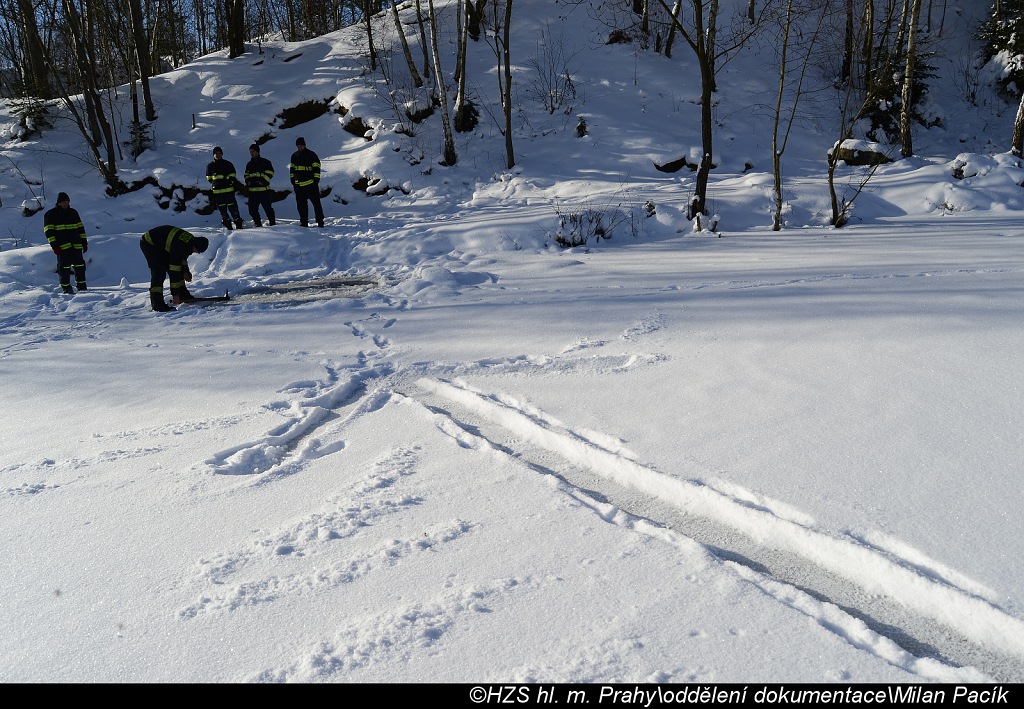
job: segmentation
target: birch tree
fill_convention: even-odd
[[[781,230],[784,203],[782,169],[782,157],[786,149],[797,114],[797,108],[804,95],[804,82],[819,35],[829,12],[827,3],[803,3],[795,8],[795,0],[787,0],[786,12],[781,29],[779,83],[773,119],[772,151],[773,155],[774,210],[772,227],[775,232]],[[794,26],[794,12],[804,16],[817,9],[819,14],[811,33],[797,32]],[[789,59],[791,47],[801,52],[795,80],[790,76]],[[794,35],[801,38],[800,44],[794,48]],[[783,106],[788,95],[789,103],[785,110]]]
[[[498,69],[497,73],[501,106],[504,125],[502,130],[504,137],[506,156],[506,167],[510,169],[515,166],[515,161],[512,130],[512,116],[513,112],[512,97],[512,82],[510,40],[510,30],[513,0],[504,0],[503,17],[499,15],[500,8],[498,0],[492,0],[492,16],[494,49],[498,60]]]
[[[901,153],[904,158],[911,157],[913,153],[912,133],[913,109],[913,88],[917,57],[917,36],[921,7],[921,0],[912,0],[912,4],[907,22],[907,46],[905,58],[903,83],[901,96],[902,100],[900,116]]]
[[[390,4],[391,12],[400,41],[407,66],[416,88],[421,88],[423,85],[423,80],[418,71],[414,61],[412,55],[400,18],[397,6],[396,0],[390,0]]]
[[[1011,153],[1018,157],[1024,157],[1024,92],[1022,92],[1020,103],[1016,115],[1011,140]]]
[[[435,83],[436,81],[441,107],[441,113],[444,136],[444,153],[443,164],[447,166],[455,165],[458,159],[448,107],[444,73],[442,72],[437,37],[437,18],[433,0],[428,1],[431,49],[433,58]]]

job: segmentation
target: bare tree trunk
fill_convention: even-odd
[[[479,41],[484,10],[486,6],[487,0],[466,0],[466,7],[469,26],[468,29],[468,34],[471,39],[475,41]]]
[[[26,92],[35,97],[46,99],[52,96],[50,89],[48,75],[48,68],[45,58],[44,48],[40,37],[35,15],[35,9],[31,0],[18,0],[22,33],[25,45],[24,49],[26,64],[23,77]]]
[[[696,214],[706,214],[707,187],[713,163],[713,118],[712,111],[713,95],[716,89],[714,44],[716,36],[716,30],[712,23],[717,23],[719,0],[713,0],[707,5],[701,0],[689,0],[692,9],[693,21],[692,32],[687,29],[669,7],[666,0],[657,0],[668,14],[673,24],[695,54],[700,71],[701,89],[701,124],[702,156],[697,170],[695,192],[690,205],[688,217],[692,219]]]
[[[138,69],[139,79],[142,89],[146,121],[152,121],[156,119],[156,114],[151,93],[149,80],[151,75],[151,69],[149,51],[149,43],[143,21],[142,7],[140,0],[129,0],[129,12],[133,37],[133,47]]]
[[[676,26],[678,21],[678,17],[681,6],[680,0],[676,0],[670,12],[670,25],[664,53],[667,59],[672,57],[672,48],[676,34]]]
[[[73,0],[63,0],[63,6],[76,66],[82,86],[81,92],[87,115],[82,116],[66,88],[62,92],[62,100],[72,115],[81,132],[106,183],[111,187],[117,186],[118,182],[113,132],[104,112],[96,81],[97,67],[91,55],[90,39],[93,33],[86,31]],[[92,6],[86,5],[87,13],[94,12]],[[105,158],[100,151],[102,147],[106,152]]]
[[[416,67],[399,15],[396,0],[391,0],[390,4],[393,18],[410,74],[417,88],[423,87],[423,81]]]
[[[456,164],[458,159],[448,108],[444,74],[441,69],[440,58],[437,40],[437,26],[436,15],[433,0],[429,0],[428,5],[430,28],[431,49],[433,57],[435,81],[438,89],[441,106],[442,123],[445,143],[443,165],[452,166]]]
[[[852,196],[839,198],[835,184],[835,172],[839,162],[840,149],[844,141],[850,137],[851,129],[864,115],[870,106],[874,105],[876,98],[871,91],[864,93],[859,107],[854,115],[850,117],[850,107],[855,88],[848,84],[840,113],[840,136],[827,155],[828,177],[827,182],[830,195],[832,212],[831,223],[836,229],[844,226],[849,220],[852,205],[878,169],[879,164],[872,165],[856,185]]]
[[[709,64],[711,83],[711,92],[717,91],[715,66],[717,46],[717,34],[719,7],[719,0],[710,0],[706,28],[707,38],[706,53]]]
[[[224,8],[229,54],[229,58],[237,58],[245,53],[245,0],[225,0]]]
[[[874,26],[874,0],[866,0],[865,4],[864,19],[863,68],[862,86],[870,92],[873,80],[873,46],[875,39]]]
[[[781,160],[784,148],[779,139],[779,131],[781,118],[783,97],[785,92],[789,46],[792,24],[793,0],[788,1],[782,40],[777,100],[774,114],[772,142],[774,197],[774,209],[772,227],[773,231],[780,231],[782,227],[782,213],[784,202],[782,187]]]
[[[844,45],[843,60],[840,75],[841,80],[845,83],[849,82],[852,76],[855,50],[854,47],[855,42],[854,19],[854,0],[846,0],[845,7],[846,14],[845,19]]]
[[[454,117],[454,127],[457,132],[470,132],[477,125],[476,112],[468,102],[466,93],[467,77],[466,72],[468,49],[468,24],[463,16],[459,24],[459,38],[458,43],[456,77],[458,88],[455,104]],[[460,18],[464,8],[460,6],[458,10]]]
[[[296,9],[293,0],[285,0],[287,30],[285,35],[289,42],[293,42],[298,41],[298,25]]]
[[[506,0],[505,16],[503,30],[503,69],[505,77],[503,100],[503,106],[505,117],[505,142],[507,161],[507,167],[511,169],[516,164],[514,155],[512,129],[512,82],[510,48],[510,30],[513,0]]]
[[[208,31],[207,22],[207,14],[204,9],[202,0],[192,0],[192,15],[195,20],[195,30],[198,42],[198,51],[200,55],[204,55],[208,53],[206,39]]]
[[[422,12],[421,0],[416,0],[415,7],[416,7],[417,21],[420,37],[420,44],[422,52],[423,64],[423,71],[422,73],[425,78],[430,78],[431,75],[430,62],[428,55],[428,44],[424,20]]]
[[[1024,157],[1024,92],[1022,92],[1021,99],[1016,116],[1011,141],[1011,153],[1018,157]]]
[[[498,74],[499,89],[504,125],[503,132],[505,140],[506,156],[506,166],[510,169],[515,166],[512,131],[512,116],[513,110],[511,84],[511,59],[509,43],[510,39],[510,24],[512,12],[512,0],[505,0],[504,17],[503,22],[498,15],[499,9],[496,0],[493,5],[493,38],[495,51],[498,58]]]
[[[902,90],[902,103],[900,117],[901,145],[901,153],[904,158],[911,157],[913,153],[912,135],[913,107],[913,91],[914,76],[916,69],[916,40],[921,8],[921,0],[913,0],[907,30],[907,44],[905,68]]]
[[[813,32],[808,33],[806,23],[800,33],[793,28],[793,14],[801,15],[811,8],[808,4],[794,9],[794,0],[788,0],[783,29],[778,96],[775,110],[772,142],[775,209],[773,217],[773,230],[780,231],[783,224],[782,214],[784,206],[783,185],[781,162],[788,143],[788,139],[796,119],[798,106],[804,94],[803,87],[804,81],[814,55],[815,47],[829,12],[828,5],[822,4]],[[796,82],[792,86],[792,103],[786,108],[788,114],[783,122],[783,100],[788,80],[790,50],[794,48],[794,34],[800,43],[794,49],[803,53]]]
[[[373,39],[372,25],[371,21],[372,17],[372,4],[371,0],[363,0],[362,5],[367,37],[370,66],[370,70],[376,70],[377,66],[377,54]],[[433,22],[433,12],[431,12],[431,22]]]
[[[455,71],[453,77],[454,81],[459,82],[461,77],[461,73],[464,68],[462,60],[464,45],[468,40],[468,34],[467,30],[468,18],[466,6],[466,0],[456,0],[456,34],[457,38],[456,53],[457,58]]]

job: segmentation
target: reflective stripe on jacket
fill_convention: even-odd
[[[170,286],[172,294],[183,295],[187,292],[185,275],[190,273],[187,264],[187,259],[193,252],[192,240],[193,236],[190,232],[170,225],[162,225],[145,232],[141,238],[142,243],[151,246],[152,250],[143,249],[147,254],[147,259],[152,256],[162,260],[166,258],[166,266],[170,279]]]
[[[44,234],[51,248],[56,248],[60,250],[81,249],[85,247],[87,240],[83,222],[78,212],[72,208],[53,207],[44,214]]]
[[[212,186],[212,190],[215,195],[219,195],[229,193],[233,194],[235,190],[236,173],[235,168],[232,163],[223,159],[211,161],[207,166],[206,177]]]
[[[274,173],[272,163],[267,159],[260,156],[249,161],[244,174],[245,183],[251,192],[259,192],[271,190],[270,183]]]
[[[312,151],[307,148],[293,153],[289,167],[289,175],[291,183],[297,187],[305,187],[319,182],[321,175],[321,166],[318,156]]]

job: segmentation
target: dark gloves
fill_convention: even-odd
[[[88,243],[83,241],[82,245],[82,249],[83,253],[87,252],[88,250]]]
[[[60,250],[58,247],[54,246],[52,247],[51,247],[54,254],[59,256],[60,254]]]

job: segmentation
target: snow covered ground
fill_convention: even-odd
[[[502,140],[492,123],[459,138],[460,163],[440,167],[439,117],[413,137],[396,131],[360,60],[355,30],[296,45],[270,43],[235,61],[217,53],[155,80],[158,146],[130,168],[167,184],[200,186],[213,144],[242,171],[248,144],[263,135],[282,190],[294,139],[301,134],[325,162],[327,227],[300,229],[291,198],[278,203],[279,225],[226,232],[216,216],[160,209],[151,187],[113,199],[75,156],[74,137],[58,127],[31,141],[0,144],[3,227],[0,255],[0,525],[5,551],[0,566],[0,680],[8,682],[971,682],[1024,680],[1024,517],[1022,513],[1024,171],[1007,155],[980,149],[1009,135],[1010,120],[964,119],[955,129],[922,132],[923,155],[881,169],[842,230],[824,227],[823,130],[794,151],[788,227],[770,232],[767,142],[749,95],[722,89],[723,155],[711,191],[722,234],[698,232],[682,217],[693,173],[661,174],[651,164],[700,144],[678,76],[691,57],[672,60],[581,39],[578,72],[590,136],[576,138],[574,117],[533,115],[518,129],[518,168],[503,170]],[[167,222],[211,238],[210,251],[191,258],[196,295],[232,294],[231,301],[157,314],[148,309],[148,271],[136,244],[143,230]],[[19,204],[64,190],[84,217],[89,238],[88,292],[60,295],[39,212],[25,219]],[[280,108],[329,95],[375,126],[372,142],[350,135],[334,113],[288,130],[269,125]],[[554,245],[557,216],[586,208],[623,214],[611,239],[569,250]],[[493,53],[478,45],[474,75],[483,97]],[[523,24],[541,27],[550,3],[523,3]],[[728,68],[756,85],[755,55]],[[375,195],[351,187],[360,176],[382,180]],[[520,56],[527,56],[538,34],[523,33]]]

